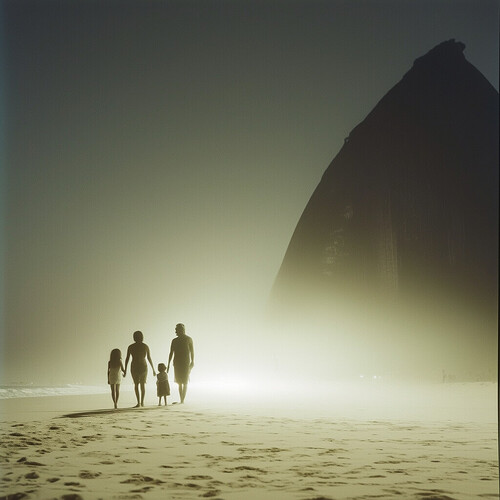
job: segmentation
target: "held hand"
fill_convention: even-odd
[[[156,373],[153,369],[153,376],[156,376]]]

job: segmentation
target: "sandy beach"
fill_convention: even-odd
[[[241,399],[233,404],[213,404],[198,397],[195,390],[185,405],[156,406],[151,394],[144,409],[132,409],[133,393],[122,393],[121,409],[111,411],[109,395],[67,396],[1,400],[1,458],[0,499],[181,499],[196,498],[241,499],[421,499],[430,500],[498,498],[498,451],[496,409],[496,383],[478,386],[440,387],[433,392],[440,404],[426,409],[428,419],[415,412],[416,417],[392,410],[356,405],[321,405],[316,409],[307,401],[299,412],[297,401],[256,404],[256,400]],[[459,414],[460,404],[464,409],[474,405],[476,412]],[[400,407],[409,408],[403,400]],[[416,403],[422,405],[424,395]]]

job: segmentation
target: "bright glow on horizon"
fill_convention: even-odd
[[[278,19],[271,1],[254,5],[264,36],[255,44],[256,25],[236,7],[210,9],[201,2],[158,5],[158,18],[127,3],[117,10],[114,3],[67,2],[62,12],[53,2],[8,2],[2,11],[8,108],[5,119],[8,156],[6,196],[5,330],[0,333],[2,383],[20,382],[106,384],[105,371],[111,349],[120,348],[124,357],[134,330],[142,330],[156,365],[167,360],[175,323],[184,322],[195,343],[196,358],[192,386],[209,379],[229,393],[265,391],[281,379],[309,385],[364,375],[394,379],[409,373],[436,381],[459,370],[472,376],[495,378],[494,369],[479,374],[476,366],[495,366],[496,350],[488,348],[481,322],[413,317],[400,318],[392,324],[333,298],[325,307],[338,314],[330,325],[321,315],[295,319],[293,309],[284,324],[267,322],[260,317],[293,230],[320,177],[348,134],[418,57],[440,40],[444,29],[466,43],[470,61],[498,86],[498,26],[495,5],[464,5],[460,12],[444,1],[424,7],[415,3],[364,4],[364,15],[350,2],[296,2]],[[393,35],[378,41],[374,34],[388,31]],[[205,12],[201,25],[196,13],[198,6]]]
[[[376,419],[437,420],[446,420],[467,419],[471,421],[487,420],[493,423],[497,418],[496,403],[497,383],[465,383],[461,384],[384,382],[370,378],[362,381],[350,380],[340,381],[333,384],[310,384],[292,381],[277,381],[271,384],[262,384],[257,380],[240,379],[230,384],[216,380],[193,383],[190,387],[185,403],[194,408],[199,407],[216,411],[251,413],[261,415],[295,418]],[[177,401],[177,394],[173,388],[171,401]],[[468,404],[463,405],[465,396]]]

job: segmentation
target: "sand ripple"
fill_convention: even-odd
[[[82,413],[77,417],[22,423],[15,422],[5,423],[2,428],[0,500],[31,499],[178,499],[201,498],[234,499],[297,499],[306,500],[349,499],[404,499],[427,500],[498,499],[498,483],[496,426],[492,424],[420,423],[389,421],[346,421],[294,419],[198,411],[185,407],[175,406],[153,411]]]

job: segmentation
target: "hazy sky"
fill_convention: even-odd
[[[212,1],[44,1],[4,0],[1,4],[1,51],[3,140],[2,237],[4,293],[2,345],[4,381],[103,382],[110,349],[117,347],[125,351],[134,330],[141,329],[157,363],[166,360],[175,324],[183,321],[195,341],[199,366],[211,366],[252,344],[250,322],[260,316],[297,221],[319,180],[348,134],[412,65],[413,61],[444,40],[454,38],[466,44],[465,55],[498,90],[499,1],[479,0]]]

